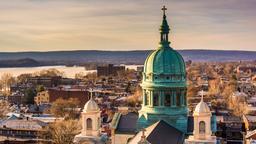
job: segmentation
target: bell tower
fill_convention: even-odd
[[[86,103],[83,110],[81,114],[82,125],[82,129],[80,134],[76,135],[74,139],[74,143],[78,144],[83,143],[95,143],[103,144],[103,142],[101,140],[101,123],[100,110],[97,104],[93,99],[92,96],[92,91],[90,100]]]
[[[193,114],[194,120],[194,126],[193,135],[189,137],[186,141],[186,144],[199,144],[203,143],[208,144],[215,144],[216,142],[216,137],[214,136],[212,136],[211,123],[211,119],[212,115],[210,109],[207,104],[203,101],[203,90],[202,92],[201,101],[198,103],[195,109]]]

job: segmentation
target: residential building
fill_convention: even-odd
[[[125,66],[116,66],[112,64],[110,64],[106,66],[98,66],[97,69],[97,75],[98,77],[103,76],[117,76],[118,74],[118,72],[124,72],[125,70]]]
[[[89,99],[89,94],[88,89],[82,87],[68,86],[60,86],[58,87],[50,88],[46,91],[40,92],[34,99],[34,100],[36,104],[51,103],[55,101],[60,98],[65,99],[75,98],[79,100],[80,104],[80,106],[83,106]]]

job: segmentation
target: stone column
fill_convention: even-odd
[[[180,92],[181,102],[181,106],[184,106],[184,90],[181,89]]]
[[[159,102],[159,106],[163,106],[163,100],[164,100],[163,96],[163,92],[161,91],[159,91],[159,98],[160,96]]]
[[[145,106],[146,100],[146,92],[145,91],[147,90],[143,89],[143,106]]]
[[[153,92],[154,91],[150,90],[150,106],[153,107]]]

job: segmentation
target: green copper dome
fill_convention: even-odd
[[[181,55],[176,51],[169,47],[165,48],[160,48],[151,53],[146,60],[144,66],[144,73],[163,74],[176,74],[185,75],[186,71],[185,68],[185,64],[183,59]]]
[[[176,51],[169,46],[170,43],[168,39],[169,29],[170,31],[169,26],[167,21],[166,18],[165,12],[166,8],[161,9],[164,11],[162,23],[160,27],[160,33],[161,35],[160,39],[159,48],[151,53],[147,58],[144,65],[144,76],[153,75],[165,74],[168,78],[168,75],[179,75],[179,76],[184,78],[186,74],[185,63],[181,55]]]
[[[181,55],[176,51],[169,46],[170,44],[168,37],[169,31],[170,31],[168,23],[166,19],[165,11],[167,10],[165,6],[162,8],[163,12],[163,19],[160,28],[160,40],[159,47],[148,56],[144,64],[143,79],[141,86],[143,90],[143,98],[142,107],[139,112],[139,116],[137,124],[139,129],[147,127],[160,120],[164,120],[171,125],[185,133],[187,132],[187,116],[188,112],[186,94],[187,90],[186,77],[186,72],[185,63]]]

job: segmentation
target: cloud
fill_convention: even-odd
[[[163,4],[161,1],[149,0],[110,0],[106,1],[102,0],[25,0],[14,0],[10,1],[0,1],[0,51],[22,51],[63,50],[89,49],[102,50],[121,50],[134,50],[153,49],[157,46],[159,37],[158,30],[161,20],[161,13],[160,9]],[[256,0],[214,0],[216,1],[208,0],[172,0],[164,3],[168,9],[168,18],[171,29],[171,38],[173,46],[177,49],[191,48],[218,49],[255,50],[254,36],[256,31],[254,27],[256,23],[256,11],[254,7],[256,4]]]

